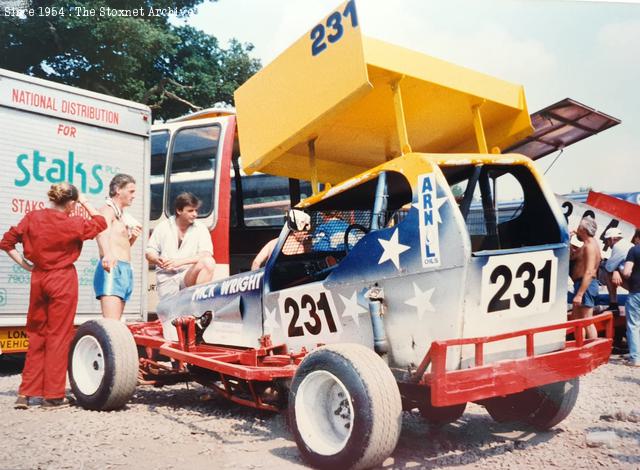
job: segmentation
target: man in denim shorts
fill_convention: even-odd
[[[596,298],[598,294],[599,285],[597,279],[597,274],[601,259],[600,248],[595,238],[594,239],[597,229],[597,225],[594,219],[590,217],[585,217],[581,221],[576,231],[576,236],[583,244],[575,254],[574,261],[571,272],[571,277],[574,282],[574,294],[572,302],[572,307],[571,318],[575,319],[588,318],[592,316]],[[597,330],[593,324],[586,327],[586,338],[597,338]]]
[[[94,289],[96,298],[100,300],[102,313],[105,318],[121,319],[126,301],[130,298],[133,288],[133,275],[131,265],[131,247],[141,233],[142,227],[131,217],[124,213],[124,209],[132,204],[135,196],[136,187],[134,178],[126,174],[116,174],[109,184],[109,196],[100,211],[107,221],[107,229],[96,237],[100,255],[100,261],[96,267],[94,278]]]

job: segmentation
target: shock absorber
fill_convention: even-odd
[[[378,286],[374,286],[369,289],[365,295],[368,300],[369,312],[371,317],[374,340],[374,350],[379,354],[386,354],[389,350],[389,346],[386,334],[383,317],[384,315],[384,292],[382,288]]]

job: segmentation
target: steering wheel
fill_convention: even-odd
[[[348,226],[344,233],[344,238],[345,254],[348,254],[350,250],[349,241],[349,236],[351,232],[355,230],[359,230],[364,234],[368,233],[369,231],[366,227],[360,224],[355,223]]]

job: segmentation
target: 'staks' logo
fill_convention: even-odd
[[[103,188],[103,182],[101,176],[103,166],[99,164],[86,169],[85,170],[83,162],[77,162],[73,151],[68,151],[66,160],[59,158],[48,158],[41,154],[39,150],[34,150],[32,156],[26,153],[18,156],[16,160],[16,164],[18,168],[22,173],[22,178],[15,178],[15,186],[22,187],[28,185],[32,179],[40,182],[47,181],[52,184],[64,182],[66,181],[79,187],[82,193],[99,194]]]

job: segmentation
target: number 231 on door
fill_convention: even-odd
[[[317,286],[305,286],[305,288],[287,290],[285,294],[279,297],[279,307],[283,328],[289,338],[304,337],[311,337],[317,339],[327,339],[335,335],[339,335],[342,329],[342,325],[330,292],[316,285]]]
[[[498,256],[491,257],[482,269],[482,282],[481,307],[483,312],[492,313],[497,313],[505,311],[525,312],[532,311],[544,312],[549,310],[556,297],[557,271],[557,260],[552,251],[537,252]]]

